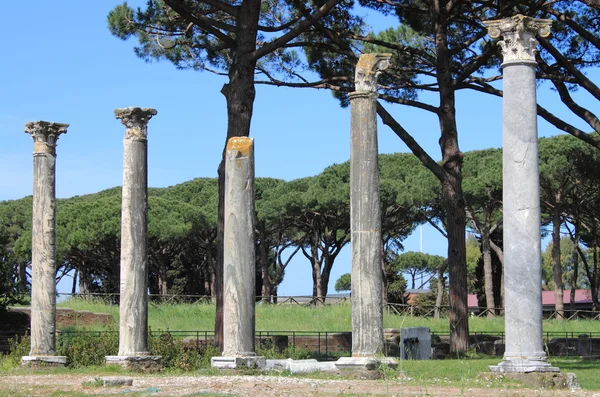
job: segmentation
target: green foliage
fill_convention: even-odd
[[[66,356],[67,360],[67,366],[71,368],[76,368],[90,366],[97,366],[104,365],[106,356],[116,354],[118,350],[118,332],[74,332],[60,333],[57,338],[57,354]]]
[[[149,346],[150,354],[161,356],[161,362],[164,368],[169,369],[178,369],[187,371],[196,370],[203,367],[210,367],[210,357],[206,358],[206,354],[211,354],[215,353],[213,349],[205,349],[201,352],[196,350],[195,346],[191,347],[186,346],[182,340],[177,340],[173,338],[172,333],[164,332],[157,335],[151,335],[149,338]]]
[[[134,10],[129,7],[125,1],[123,4],[115,6],[115,8],[109,12],[107,18],[109,29],[111,34],[123,40],[125,40],[135,33],[135,25],[131,23],[134,19]]]
[[[11,364],[16,367],[21,364],[22,357],[28,356],[31,348],[30,347],[31,340],[29,335],[20,337],[14,338],[9,339],[9,344],[10,352],[9,356]]]
[[[337,292],[346,291],[350,291],[351,289],[351,275],[350,273],[346,273],[341,275],[338,279],[335,284],[335,291]]]
[[[288,346],[280,351],[270,340],[262,340],[260,345],[257,347],[256,352],[258,356],[263,356],[267,359],[289,359],[300,360],[312,358],[316,358],[311,350],[300,348],[295,348],[292,346]]]
[[[418,276],[424,277],[424,283],[428,282],[435,273],[437,269],[445,263],[446,258],[439,256],[418,252],[410,251],[401,254],[396,257],[393,263],[393,265],[397,272],[401,272],[408,273],[411,278],[411,289],[420,288],[423,287],[415,283]]]

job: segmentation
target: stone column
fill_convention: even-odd
[[[29,356],[22,357],[22,364],[26,366],[62,366],[66,364],[66,357],[56,355],[55,341],[56,321],[56,256],[55,233],[55,182],[56,144],[60,134],[65,133],[69,125],[42,121],[38,121],[25,124],[25,132],[31,135],[34,141],[34,160],[32,230],[31,318],[31,348]]]
[[[223,351],[221,357],[212,357],[211,366],[219,368],[258,367],[265,367],[265,358],[256,356],[255,351],[255,241],[254,226],[255,212],[254,155],[253,139],[246,137],[233,137],[227,141],[225,164],[225,191],[223,287],[224,294],[223,311]]]
[[[485,22],[491,38],[504,37],[499,43],[503,56],[503,82],[504,86],[503,105],[503,212],[505,315],[506,348],[503,360],[499,365],[489,367],[492,372],[555,372],[559,370],[547,364],[542,337],[541,260],[541,239],[540,232],[541,222],[539,185],[536,84],[536,34],[546,38],[550,33],[551,21],[517,15],[510,18]]]
[[[352,295],[352,358],[339,358],[336,364],[339,368],[350,367],[361,367],[369,369],[378,365],[383,358],[383,316],[382,287],[383,279],[381,263],[382,247],[379,189],[377,127],[377,78],[389,65],[390,54],[364,54],[359,58],[355,74],[355,91],[349,94],[351,105],[350,197],[351,217],[352,267]],[[395,364],[394,360],[387,360],[387,364]]]
[[[106,356],[106,364],[116,364],[137,369],[155,369],[159,364],[160,357],[148,355],[148,268],[147,245],[147,124],[152,117],[157,114],[157,110],[148,108],[129,107],[115,110],[115,116],[126,128],[124,141],[121,234],[120,287],[120,305],[119,347],[118,356]]]

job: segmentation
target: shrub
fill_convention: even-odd
[[[71,368],[76,368],[88,366],[97,366],[105,364],[105,356],[117,354],[118,348],[118,333],[113,331],[108,331],[104,332],[77,332],[59,333],[57,340],[57,354],[66,356],[67,360],[67,366]]]
[[[10,350],[10,356],[9,354],[10,362],[15,366],[20,366],[21,362],[23,356],[28,356],[30,351],[30,335],[26,335],[21,337],[12,338],[9,340]]]

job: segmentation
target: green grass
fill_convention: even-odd
[[[351,331],[351,308],[349,304],[341,304],[318,307],[307,307],[296,305],[256,305],[256,331],[316,331],[339,332]],[[162,304],[158,305],[150,303],[149,308],[149,325],[152,330],[209,331],[214,329],[215,306],[211,304]],[[433,332],[442,333],[449,333],[449,323],[447,317],[438,320],[431,318],[403,316],[384,313],[384,328],[398,328],[418,326],[429,327]],[[592,320],[573,320],[569,321],[551,320],[545,320],[543,326],[544,332],[565,332],[582,333],[598,331],[598,321]],[[116,324],[118,321],[118,306],[105,304],[99,301],[85,301],[77,299],[72,299],[59,303],[58,307],[68,307],[73,309],[112,314]],[[504,318],[491,319],[474,317],[469,320],[470,332],[502,332],[504,328]],[[90,328],[96,330],[105,328],[98,324]]]

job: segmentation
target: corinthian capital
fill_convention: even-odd
[[[149,108],[130,107],[126,108],[114,109],[115,118],[119,119],[122,124],[126,126],[125,139],[143,140],[147,140],[147,124],[152,117],[157,114],[156,109]]]
[[[54,155],[56,154],[55,147],[60,134],[66,133],[69,124],[58,123],[42,121],[37,121],[35,122],[30,122],[25,124],[25,132],[31,135],[34,141],[34,154],[41,154],[46,153]]]
[[[389,60],[393,54],[385,54],[371,53],[369,54],[362,54],[359,58],[356,68],[355,75],[355,91],[362,91],[377,92],[377,78],[390,64]]]
[[[536,19],[519,14],[512,17],[499,20],[492,20],[483,22],[488,29],[488,34],[493,38],[503,37],[504,40],[498,42],[502,50],[503,58],[504,63],[516,61],[526,61],[535,62],[535,58],[536,48],[538,43],[534,36],[549,37],[552,20],[546,19]]]

